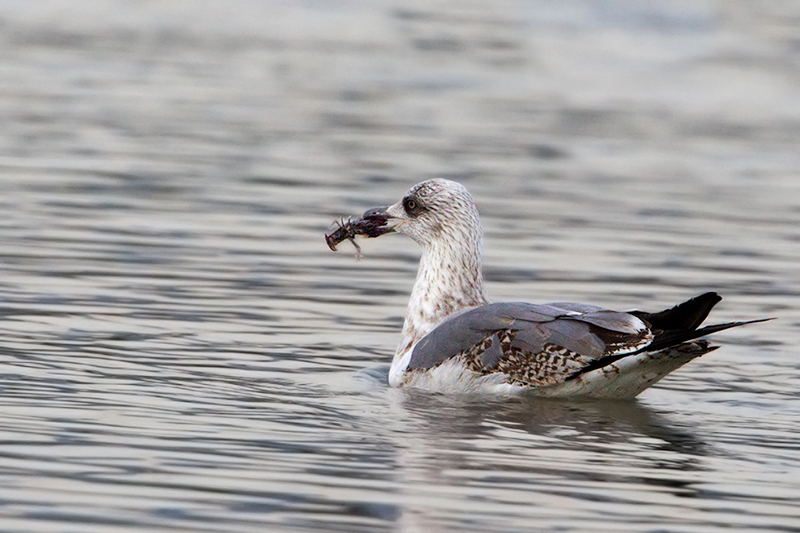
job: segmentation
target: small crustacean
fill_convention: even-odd
[[[361,248],[355,240],[355,236],[359,234],[355,223],[350,218],[346,223],[343,218],[341,220],[333,222],[339,226],[333,233],[324,235],[327,244],[332,251],[336,251],[336,246],[345,240],[349,240],[353,244],[357,251],[357,258],[361,258]]]
[[[361,259],[361,249],[355,240],[355,236],[362,235],[368,237],[377,237],[386,233],[394,231],[393,227],[387,225],[390,216],[384,212],[373,210],[369,210],[361,219],[344,221],[343,219],[334,223],[339,225],[336,230],[330,234],[325,234],[325,239],[327,244],[332,251],[336,251],[336,246],[345,240],[349,240],[355,247],[357,251],[357,258]]]

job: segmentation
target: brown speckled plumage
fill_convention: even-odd
[[[529,387],[539,387],[561,383],[570,375],[589,362],[589,359],[575,352],[553,343],[548,343],[543,346],[542,350],[534,353],[512,345],[515,337],[515,330],[504,330],[487,336],[482,341],[461,352],[455,356],[463,362],[467,369],[482,375],[487,375],[498,372],[505,374],[509,383]],[[497,342],[503,355],[496,363],[488,368],[480,357]]]

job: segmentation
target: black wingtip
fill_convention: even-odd
[[[696,338],[702,336],[707,335],[728,329],[745,325],[764,322],[774,320],[774,316],[769,318],[757,319],[745,321],[738,321],[720,324],[710,325],[696,330],[697,336]]]
[[[657,313],[649,313],[637,311],[631,313],[649,323],[653,329],[665,331],[675,330],[688,331],[696,330],[707,317],[714,306],[721,301],[722,297],[715,292],[707,292],[668,309]]]
[[[746,321],[740,321],[717,324],[707,326],[694,330],[679,330],[665,331],[657,335],[651,343],[639,351],[656,351],[721,331],[740,326],[773,320],[773,318],[765,318]]]

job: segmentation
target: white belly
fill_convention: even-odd
[[[480,393],[503,394],[520,394],[530,389],[526,387],[508,384],[506,374],[496,373],[485,375],[469,370],[461,361],[454,359],[449,360],[431,369],[411,371],[406,371],[410,358],[410,352],[405,356],[393,362],[389,375],[389,384],[394,387],[412,387],[440,393]]]
[[[393,362],[389,376],[389,384],[394,387],[412,387],[440,393],[457,393],[526,394],[554,397],[574,397],[579,396],[612,399],[631,399],[672,371],[709,350],[706,343],[699,341],[695,343],[686,343],[670,349],[652,353],[643,353],[623,358],[613,363],[556,385],[541,387],[530,387],[508,383],[508,377],[501,373],[483,374],[470,370],[459,360],[451,359],[431,369],[406,371],[411,357],[410,351]]]

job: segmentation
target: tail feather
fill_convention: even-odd
[[[568,377],[568,382],[588,373],[625,359],[642,354],[652,354],[664,350],[685,355],[683,362],[671,369],[676,368],[693,358],[716,349],[706,341],[689,342],[704,336],[738,326],[771,320],[771,318],[731,322],[707,326],[699,328],[700,324],[705,320],[711,310],[722,298],[716,292],[708,292],[666,310],[656,313],[637,311],[630,312],[649,324],[654,335],[653,341],[635,352],[619,353],[599,358],[591,362]],[[673,361],[670,365],[677,364]]]
[[[751,323],[762,322],[770,319],[761,319],[748,321],[732,322],[708,326],[699,328],[712,309],[722,298],[715,292],[708,292],[659,313],[648,313],[640,311],[635,311],[631,313],[650,324],[655,337],[653,341],[639,352],[652,352],[666,348],[723,330]]]
[[[587,372],[574,375],[560,384],[536,390],[536,394],[551,396],[585,396],[606,399],[631,399],[660,380],[673,371],[694,359],[717,348],[709,345],[708,340],[697,340],[663,350],[662,351],[629,355]]]

